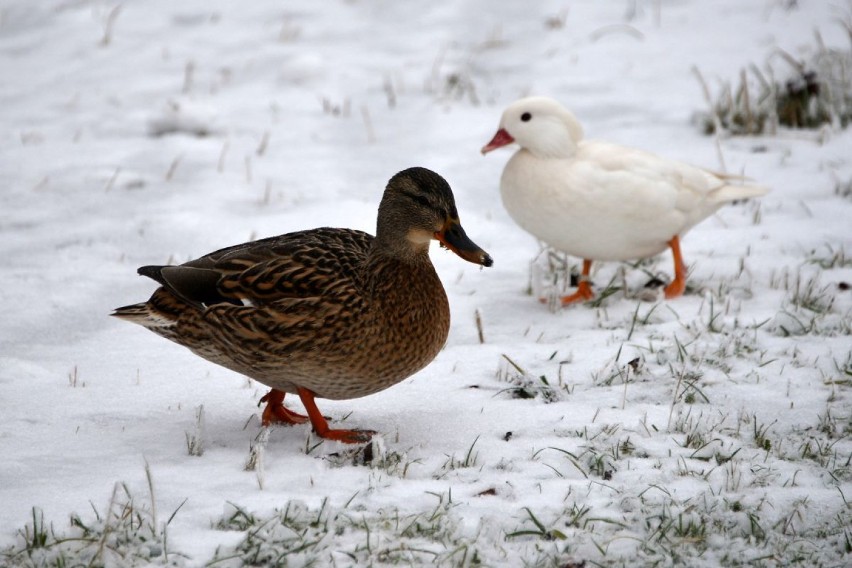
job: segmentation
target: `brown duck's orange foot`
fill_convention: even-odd
[[[315,393],[308,389],[299,386],[298,393],[310,419],[314,433],[319,437],[344,443],[353,444],[369,442],[376,432],[368,430],[361,430],[331,429],[328,425],[327,420],[319,411],[315,401]]]
[[[308,417],[294,412],[286,408],[283,404],[285,393],[276,389],[272,389],[260,399],[261,403],[265,402],[266,406],[263,411],[262,416],[262,425],[267,426],[274,424],[284,424],[288,425],[301,424],[305,423],[309,421]]]

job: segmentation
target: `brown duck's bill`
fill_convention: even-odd
[[[481,149],[481,153],[484,155],[488,152],[507,145],[513,143],[515,140],[506,130],[501,128],[496,133],[490,142]]]
[[[490,255],[469,239],[458,220],[449,220],[440,231],[436,232],[434,236],[443,246],[456,254],[464,260],[487,267],[489,267],[493,264],[493,260]]]

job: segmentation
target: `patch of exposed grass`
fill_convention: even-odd
[[[437,495],[438,503],[432,510],[417,514],[406,514],[394,508],[369,511],[350,502],[342,507],[332,507],[326,499],[315,510],[298,501],[291,501],[270,516],[260,517],[234,505],[214,525],[216,529],[246,533],[236,545],[219,548],[207,566],[227,567],[289,565],[309,566],[352,565],[426,565],[475,566],[481,563],[475,535],[464,532],[449,495]]]
[[[138,567],[155,565],[162,566],[183,566],[186,559],[184,555],[169,549],[166,529],[178,510],[174,512],[164,524],[158,525],[153,499],[147,504],[141,503],[133,497],[128,487],[122,483],[115,486],[111,499],[105,510],[100,512],[92,505],[94,518],[84,518],[76,513],[70,514],[70,526],[63,530],[45,522],[43,512],[37,507],[32,508],[32,520],[19,530],[15,544],[0,552],[0,566],[29,568],[106,567],[115,566]]]
[[[477,436],[468,448],[463,458],[457,458],[454,454],[448,455],[446,460],[443,464],[440,469],[434,476],[438,479],[442,479],[450,472],[458,469],[473,468],[479,465],[479,455],[475,448],[480,436]]]
[[[551,380],[544,375],[535,376],[506,354],[502,354],[500,360],[497,375],[498,380],[509,385],[500,392],[508,394],[511,398],[524,399],[539,399],[546,403],[551,403],[564,399],[568,392],[561,380],[553,381],[557,384],[551,384]]]
[[[406,478],[411,466],[420,463],[420,459],[410,459],[408,452],[385,447],[383,439],[379,436],[374,436],[370,443],[360,446],[345,448],[324,457],[333,467],[366,466],[377,472],[400,478]]]
[[[825,336],[852,335],[852,312],[836,306],[838,295],[844,291],[834,284],[822,284],[821,279],[822,273],[810,274],[800,270],[793,274],[786,270],[773,276],[770,283],[772,287],[785,290],[786,294],[782,307],[770,323],[769,328],[782,337],[808,335]],[[831,259],[824,262],[843,262],[843,256]]]
[[[703,87],[710,110],[696,114],[696,123],[705,134],[713,134],[720,130],[736,135],[774,134],[779,126],[797,129],[816,129],[826,125],[835,125],[845,128],[852,119],[852,50],[830,50],[820,43],[814,56],[805,62],[777,49],[763,69],[755,65],[742,70],[736,82],[724,84],[719,94],[714,99],[700,71],[695,71]]]

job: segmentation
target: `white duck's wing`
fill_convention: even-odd
[[[657,214],[665,215],[669,202],[675,211],[682,216],[682,227],[674,234],[681,234],[719,209],[722,205],[737,200],[764,195],[769,190],[759,186],[734,183],[744,181],[742,177],[716,173],[711,171],[635,149],[599,142],[589,142],[580,146],[579,160],[595,164],[603,171],[602,176],[625,176],[630,180],[629,191],[635,192],[635,196],[624,195],[624,199],[647,203],[649,214],[652,207],[657,208]]]
[[[662,184],[678,193],[676,200],[678,209],[686,213],[701,209],[703,204],[721,205],[728,202],[763,195],[768,192],[767,188],[739,183],[748,180],[741,176],[719,173],[636,149],[607,143],[590,141],[580,145],[578,159],[594,163],[607,172],[629,172],[634,179],[637,189],[647,184],[655,185]]]

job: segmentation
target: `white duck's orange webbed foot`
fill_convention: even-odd
[[[572,294],[562,297],[561,302],[562,306],[566,306],[570,304],[591,300],[595,296],[591,286],[590,274],[592,263],[592,259],[583,259],[582,268],[576,291]]]
[[[674,260],[674,278],[672,282],[664,288],[665,299],[671,299],[683,295],[686,287],[686,278],[687,268],[682,258],[679,243],[679,237],[675,235],[668,243],[669,247],[671,248]]]
[[[665,298],[668,299],[672,299],[681,296],[684,292],[686,287],[684,278],[679,280],[677,278],[664,288]]]
[[[286,408],[283,404],[285,393],[276,389],[272,389],[260,399],[260,403],[266,402],[262,415],[262,425],[267,426],[274,424],[284,424],[289,425],[302,424],[309,421],[308,417],[294,412]]]
[[[582,302],[590,300],[594,298],[594,293],[588,280],[581,280],[578,285],[577,289],[574,293],[561,298],[561,302],[563,306],[579,302]]]

